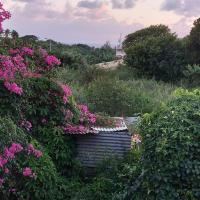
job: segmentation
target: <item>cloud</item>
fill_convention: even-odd
[[[190,33],[191,27],[190,20],[189,20],[185,17],[181,18],[177,23],[171,25],[170,28],[171,28],[173,32],[177,33],[179,37],[184,37]]]
[[[83,0],[84,1],[79,1],[77,5],[78,7],[83,8],[93,9],[100,8],[102,6],[103,2],[101,2],[98,0],[93,1]]]
[[[200,10],[200,0],[165,0],[161,7],[161,10],[174,11],[176,14],[185,16],[190,17],[194,17],[199,16]]]
[[[98,8],[90,9],[81,9],[66,3],[66,7],[62,11],[58,10],[52,10],[53,6],[45,1],[41,1],[38,5],[32,3],[31,1],[19,9],[12,8],[12,18],[4,23],[6,28],[14,29],[18,31],[20,35],[27,35],[29,34],[39,36],[39,38],[51,38],[57,41],[68,43],[73,43],[102,44],[107,40],[111,41],[112,44],[116,44],[121,32],[125,35],[131,32],[133,32],[143,27],[143,25],[138,23],[131,24],[127,24],[124,22],[118,22],[111,16],[110,12],[110,8],[105,4]]]
[[[55,9],[52,3],[48,2],[45,0],[14,0],[16,1],[25,2],[27,3],[23,5],[25,6],[19,8],[17,2],[15,7],[14,5],[11,10],[13,17],[22,18],[27,18],[31,21],[32,20],[38,21],[43,20],[47,21],[50,20],[60,20],[71,19],[73,10],[70,4],[68,3],[66,3],[64,10],[65,11],[55,10]]]
[[[14,0],[12,1],[19,2],[23,2],[28,3],[38,1],[36,0]]]
[[[137,0],[111,0],[112,8],[115,9],[126,9],[133,8],[134,7]]]
[[[110,19],[112,18],[110,14],[109,13],[108,7],[105,5],[103,5],[99,8],[92,9],[86,10],[76,10],[76,12],[74,12],[74,16],[79,18],[83,18],[89,20],[93,20],[91,21],[97,20],[95,21],[104,20]]]

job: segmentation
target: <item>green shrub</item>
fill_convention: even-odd
[[[0,118],[0,138],[1,142],[0,145],[0,149],[1,155],[6,147],[9,147],[12,143],[16,143],[20,144],[25,148],[29,143],[33,144],[36,149],[42,150],[43,154],[41,158],[36,158],[30,155],[17,155],[14,160],[10,161],[15,170],[21,171],[23,167],[30,167],[37,176],[36,179],[26,178],[21,178],[19,174],[17,173],[12,175],[15,177],[10,177],[11,181],[9,186],[14,186],[15,182],[17,183],[15,188],[17,191],[13,194],[8,192],[4,194],[4,187],[0,189],[0,199],[14,199],[12,200],[22,199],[39,200],[44,199],[54,200],[58,199],[62,195],[58,183],[59,174],[58,174],[54,165],[51,159],[45,151],[45,150],[36,140],[32,140],[31,137],[26,134],[19,128],[15,125],[11,119],[5,118]],[[2,172],[2,168],[0,171]],[[5,183],[6,185],[9,183]]]
[[[75,164],[74,158],[75,152],[75,146],[73,138],[64,134],[62,129],[51,125],[52,126],[44,127],[40,127],[38,130],[39,136],[38,140],[45,146],[45,148],[50,156],[51,157],[60,173],[67,175],[72,175],[73,171],[72,169],[74,164]],[[78,171],[76,171],[76,175],[78,175]]]
[[[2,118],[0,117],[0,149],[2,150],[7,146],[14,142],[19,143],[24,145],[27,144],[28,137],[20,128],[16,126],[12,120],[8,118]]]
[[[162,101],[167,101],[174,86],[167,85],[151,80],[140,80],[124,81],[120,81],[116,79],[104,78],[100,78],[95,81],[91,83],[87,89],[86,94],[87,100],[90,107],[93,111],[98,112],[104,112],[112,116],[131,116],[135,113],[141,113],[150,112],[154,109],[160,106]],[[157,93],[157,95],[154,94]]]
[[[129,66],[135,69],[140,73],[137,74],[144,75],[150,78],[154,78],[157,80],[162,80],[168,82],[177,82],[183,75],[183,70],[186,63],[185,48],[186,50],[185,44],[182,40],[178,39],[174,33],[171,33],[169,28],[163,25],[158,25],[154,26],[151,26],[135,32],[136,33],[129,34],[124,42],[125,49],[126,53],[126,61]]]
[[[167,105],[151,115],[147,115],[144,117],[140,126],[140,131],[143,138],[143,152],[141,166],[143,170],[143,177],[139,181],[139,186],[136,190],[133,184],[131,191],[126,199],[136,199],[153,200],[157,199],[168,200],[196,200],[200,199],[200,153],[200,145],[199,141],[200,137],[200,91],[196,90],[192,92],[181,90],[176,91],[176,98]]]
[[[121,116],[124,114],[128,115],[132,115],[134,112],[134,108],[133,110],[134,105],[134,101],[131,88],[127,87],[127,85],[126,84],[115,79],[103,78],[105,79],[100,78],[90,84],[88,88],[87,94],[87,98],[91,109],[96,112],[104,112],[110,115]]]

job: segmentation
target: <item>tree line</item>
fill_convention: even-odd
[[[183,38],[178,38],[178,36],[174,33],[165,25],[153,25],[151,26],[127,35],[123,43],[124,48],[126,53],[126,60],[127,65],[134,69],[139,76],[144,76],[148,78],[155,78],[156,80],[160,80],[168,82],[176,82],[183,78],[187,78],[191,82],[198,82],[200,75],[200,18],[195,20],[192,28],[189,35]]]

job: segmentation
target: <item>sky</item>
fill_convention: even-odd
[[[14,29],[21,35],[35,35],[42,39],[46,38],[51,39],[68,44],[77,43],[83,43],[93,45],[100,45],[108,41],[112,44],[116,44],[121,33],[125,37],[126,35],[135,31],[151,25],[162,24],[168,25],[171,28],[172,32],[176,32],[179,37],[183,37],[189,33],[194,20],[200,17],[200,0],[0,0],[4,5],[5,8],[11,12],[12,18],[4,23],[4,28]]]

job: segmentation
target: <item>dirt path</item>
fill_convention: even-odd
[[[101,68],[104,69],[115,69],[119,67],[119,66],[123,64],[123,59],[119,59],[121,60],[110,61],[112,62],[107,62],[96,64],[96,66]]]

